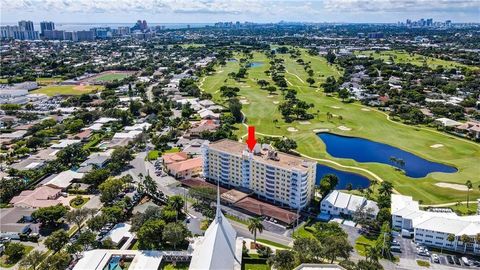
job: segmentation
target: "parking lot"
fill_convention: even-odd
[[[397,236],[393,238],[399,244],[401,248],[401,252],[391,252],[396,256],[400,257],[400,264],[399,262],[400,269],[409,269],[407,268],[400,267],[407,262],[413,263],[412,261],[420,260],[429,261],[431,265],[430,268],[433,269],[450,269],[457,268],[472,269],[480,268],[480,263],[478,260],[472,259],[472,257],[467,256],[467,264],[462,259],[463,255],[459,254],[455,255],[450,255],[445,252],[443,253],[438,252],[429,250],[428,248],[421,245],[416,245],[411,239],[407,238],[402,238],[401,236]]]

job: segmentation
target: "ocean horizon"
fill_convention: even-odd
[[[54,22],[56,30],[73,31],[77,31],[88,30],[92,28],[111,27],[111,28],[126,27],[133,27],[135,24],[135,22],[131,23],[74,23],[76,22],[68,23],[58,23]],[[181,29],[188,28],[189,25],[192,28],[196,28],[209,26],[213,26],[215,23],[151,23],[147,22],[149,27],[161,26],[165,26],[166,29]],[[1,24],[2,26],[9,25],[17,25],[19,22],[2,22]],[[40,31],[40,23],[34,23],[35,30]]]

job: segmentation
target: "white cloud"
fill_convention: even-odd
[[[393,20],[391,13],[398,13],[396,19],[402,19],[414,16],[435,17],[454,19],[461,18],[467,21],[478,21],[480,10],[480,0],[312,0],[308,1],[294,0],[0,0],[1,13],[4,18],[11,21],[18,19],[33,18],[37,17],[55,20],[59,18],[64,21],[88,21],[93,18],[98,21],[107,21],[105,20],[124,22],[129,20],[131,15],[140,16],[144,18],[151,18],[155,21],[198,21],[203,22],[225,20],[274,21],[283,20],[310,21],[380,21],[384,22]]]
[[[472,12],[473,11],[480,12],[480,1],[476,0],[324,0],[324,8],[330,10],[337,11],[360,12],[413,12],[430,11],[437,12],[468,11]]]

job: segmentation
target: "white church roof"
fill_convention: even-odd
[[[220,195],[217,193],[217,206],[216,215],[214,220],[207,229],[203,238],[198,240],[193,251],[192,258],[189,269],[195,270],[214,269],[234,269],[235,265],[241,263],[239,259],[235,257],[236,249],[236,232],[228,221],[221,212],[220,199]]]

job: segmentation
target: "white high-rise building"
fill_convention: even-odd
[[[268,145],[261,146],[257,144],[254,149],[253,153],[248,150],[246,144],[230,140],[225,139],[209,144],[202,145],[203,162],[203,171],[205,178],[232,187],[244,188],[252,191],[262,199],[284,206],[296,209],[307,207],[314,195],[314,188],[316,173],[316,162],[299,157],[275,151]]]

